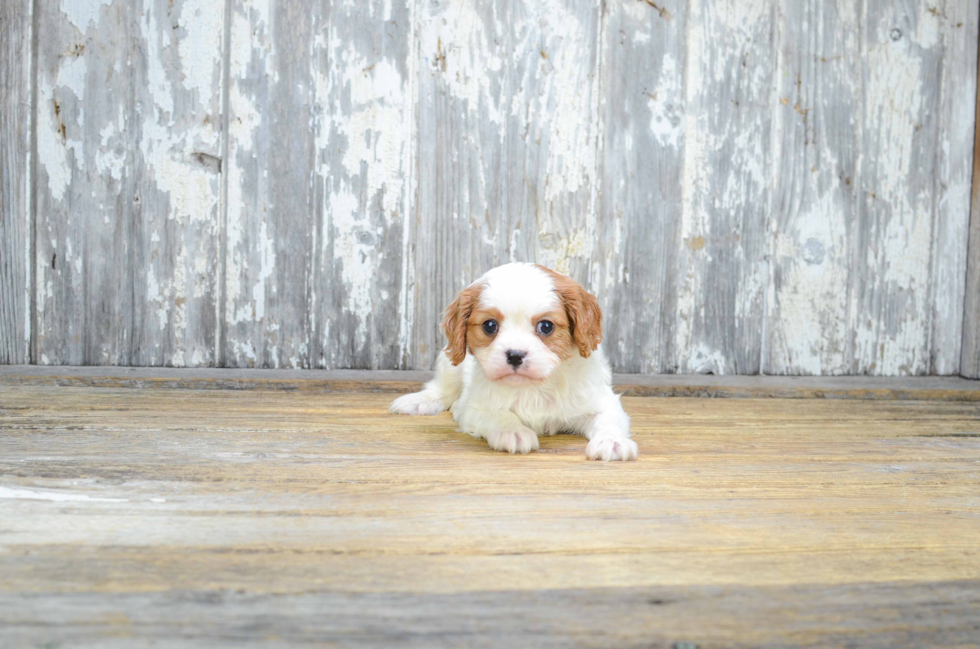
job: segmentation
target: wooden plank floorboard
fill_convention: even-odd
[[[665,646],[688,642],[702,646],[977,646],[980,630],[980,402],[624,397],[642,455],[637,463],[603,464],[584,460],[584,439],[570,436],[543,438],[540,452],[518,458],[489,451],[484,442],[456,432],[449,414],[419,419],[386,414],[389,395],[275,390],[166,390],[23,385],[7,380],[0,388],[0,647],[321,645],[330,646]]]
[[[205,368],[0,365],[0,385],[22,385],[121,388],[209,389],[230,390],[282,390],[311,392],[388,393],[404,393],[418,390],[433,372],[389,370],[322,370]],[[980,401],[980,380],[949,376],[881,377],[851,376],[770,376],[748,375],[722,376],[698,374],[613,374],[616,391],[628,396],[668,397],[848,399],[887,400]]]
[[[56,616],[65,622],[46,632],[54,646],[86,644],[129,648],[152,637],[155,646],[236,647],[260,642],[272,646],[310,645],[348,647],[378,646],[429,647],[438,644],[469,647],[677,647],[686,642],[703,646],[786,646],[817,639],[824,646],[902,647],[907,646],[975,646],[977,627],[972,620],[979,602],[976,580],[911,585],[900,583],[829,586],[745,587],[663,587],[480,592],[459,594],[349,593],[314,592],[283,595],[228,591],[176,591],[119,595],[65,594],[0,597],[0,618],[27,647],[36,637],[36,630]],[[758,625],[762,617],[777,624]]]

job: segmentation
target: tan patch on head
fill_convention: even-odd
[[[467,330],[470,317],[479,300],[483,288],[483,284],[474,284],[460,292],[455,299],[446,309],[442,326],[443,331],[448,339],[448,343],[445,353],[454,365],[459,365],[465,358],[467,347]]]
[[[496,335],[488,335],[483,329],[483,323],[490,319],[496,320],[498,324],[498,331],[504,320],[503,314],[497,309],[483,309],[478,307],[472,313],[468,323],[466,342],[467,346],[470,350],[477,349],[489,346],[493,341]]]
[[[539,314],[533,318],[532,324],[536,332],[538,323],[543,320],[550,320],[556,326],[550,335],[545,336],[538,334],[542,341],[548,349],[563,361],[571,358],[576,349],[569,320],[564,309]]]
[[[596,298],[585,290],[582,286],[570,278],[545,267],[535,264],[537,268],[548,274],[552,279],[557,293],[567,315],[572,338],[582,357],[589,357],[602,340],[602,314]]]

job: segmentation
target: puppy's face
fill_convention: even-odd
[[[577,354],[587,358],[601,341],[601,312],[594,296],[568,277],[537,265],[516,263],[496,268],[462,291],[447,309],[443,326],[449,342],[446,352],[455,366],[463,361],[468,350],[479,362],[485,374],[491,381],[514,385],[543,381],[564,361]]]

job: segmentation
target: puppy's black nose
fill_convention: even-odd
[[[506,355],[508,364],[516,369],[522,364],[523,360],[526,355],[526,351],[516,350],[507,350]]]

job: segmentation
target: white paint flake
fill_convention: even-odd
[[[224,13],[224,3],[210,0],[183,0],[180,13],[180,24],[186,32],[185,36],[179,40],[178,48],[183,76],[183,85],[186,89],[196,91],[198,104],[206,108],[211,105],[213,95],[220,86],[215,82],[219,75],[220,58],[214,55],[221,51]]]
[[[103,6],[109,6],[113,4],[113,0],[61,0],[60,5],[60,9],[65,15],[70,23],[83,34],[87,32],[89,25],[98,25],[100,21],[100,14]]]
[[[275,239],[269,235],[267,220],[261,221],[258,244],[259,260],[259,270],[258,277],[252,288],[252,301],[254,312],[253,319],[258,322],[262,322],[265,317],[266,284],[273,274],[276,262]]]
[[[649,128],[651,132],[661,146],[675,148],[679,146],[684,132],[683,123],[681,115],[683,111],[683,78],[678,72],[676,59],[669,53],[665,53],[658,84],[654,91],[648,94],[647,106],[650,112]]]
[[[39,119],[38,136],[38,158],[48,177],[48,188],[53,200],[63,201],[70,180],[72,167],[84,169],[84,150],[82,141],[73,139],[69,135],[77,132],[84,126],[85,120],[83,105],[87,66],[85,57],[70,56],[62,60],[54,84],[43,78],[40,85],[39,102],[42,112],[48,119]],[[65,123],[69,118],[69,107],[77,111],[73,124]],[[72,95],[71,107],[65,94],[69,90]],[[68,156],[69,149],[74,153],[70,162]]]

